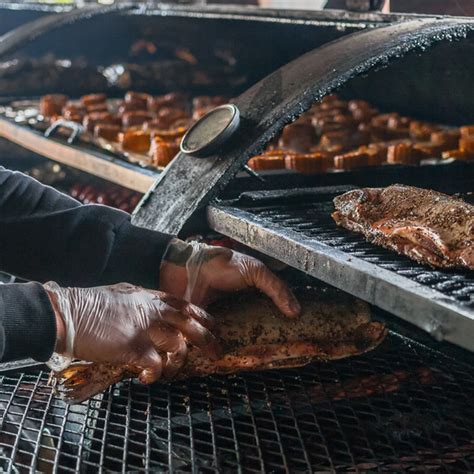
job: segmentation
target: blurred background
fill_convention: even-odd
[[[429,14],[442,14],[466,16],[474,16],[474,0],[173,0],[165,2],[157,2],[155,3],[196,4],[232,4],[260,6],[266,8],[299,9],[311,10],[332,9],[346,9],[360,11],[376,10],[386,12],[422,13]],[[109,4],[118,3],[123,0],[29,0],[23,1],[14,0],[0,2],[1,3],[42,4],[75,5],[79,7],[81,4],[92,3]]]

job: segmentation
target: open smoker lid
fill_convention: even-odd
[[[165,170],[134,213],[133,223],[169,233],[178,233],[194,214],[212,201],[251,157],[257,155],[282,129],[327,94],[341,89],[353,97],[371,100],[379,108],[393,110],[422,119],[449,124],[474,122],[474,98],[470,92],[474,64],[471,59],[474,46],[474,21],[454,19],[423,19],[394,25],[351,35],[319,48],[277,70],[233,101],[240,111],[240,128],[218,152],[204,159],[182,154]],[[380,307],[420,327],[439,339],[444,339],[473,351],[474,314],[470,303],[424,282],[423,277],[437,275],[439,286],[458,284],[465,287],[468,299],[473,279],[464,273],[431,272],[419,264],[405,264],[412,276],[406,276],[386,267],[388,260],[377,263],[325,244],[316,237],[288,229],[250,212],[213,204],[207,210],[211,227],[324,281]]]

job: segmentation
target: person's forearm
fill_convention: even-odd
[[[0,285],[0,360],[4,362],[22,359],[31,358],[40,361],[47,361],[54,350],[56,342],[56,321],[54,312],[47,294],[40,283],[28,283],[26,284],[16,284]]]
[[[93,286],[124,281],[151,288],[158,286],[160,262],[171,236],[132,226],[129,214],[108,207],[96,205],[83,206],[73,199],[22,174],[0,168],[0,224],[2,231],[0,235],[0,269],[23,278],[40,281],[54,280],[62,285],[79,286]]]

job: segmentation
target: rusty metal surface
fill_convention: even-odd
[[[323,46],[286,65],[258,83],[234,101],[241,111],[241,127],[230,143],[217,154],[206,159],[197,159],[181,154],[160,177],[134,215],[134,224],[170,233],[177,233],[196,210],[208,203],[225,186],[250,158],[259,152],[281,129],[326,94],[343,86],[351,79],[383,66],[397,62],[406,55],[420,53],[429,54],[431,47],[440,42],[451,42],[464,39],[468,42],[473,38],[467,35],[474,30],[474,22],[469,20],[447,19],[425,19],[401,23],[353,34]]]

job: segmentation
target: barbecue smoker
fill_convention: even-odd
[[[214,230],[262,253],[288,264],[287,279],[308,285],[331,284],[372,303],[375,317],[386,322],[391,333],[376,351],[356,358],[295,369],[212,377],[146,387],[130,382],[121,383],[84,404],[69,407],[55,397],[47,384],[48,374],[41,366],[5,369],[1,378],[2,427],[0,434],[1,463],[4,470],[76,471],[273,472],[471,472],[474,468],[474,415],[471,401],[474,390],[473,350],[474,280],[470,272],[433,270],[368,243],[362,238],[336,227],[330,218],[332,197],[356,186],[383,186],[398,182],[461,194],[469,200],[474,186],[474,165],[464,162],[416,167],[397,166],[311,176],[280,172],[251,176],[240,173],[244,165],[290,122],[335,89],[343,96],[369,99],[379,107],[450,125],[474,122],[474,106],[469,82],[473,75],[474,22],[466,20],[424,18],[372,29],[321,46],[269,74],[233,100],[240,112],[240,127],[216,153],[203,158],[182,154],[162,172],[133,215],[135,224],[187,236]]]

